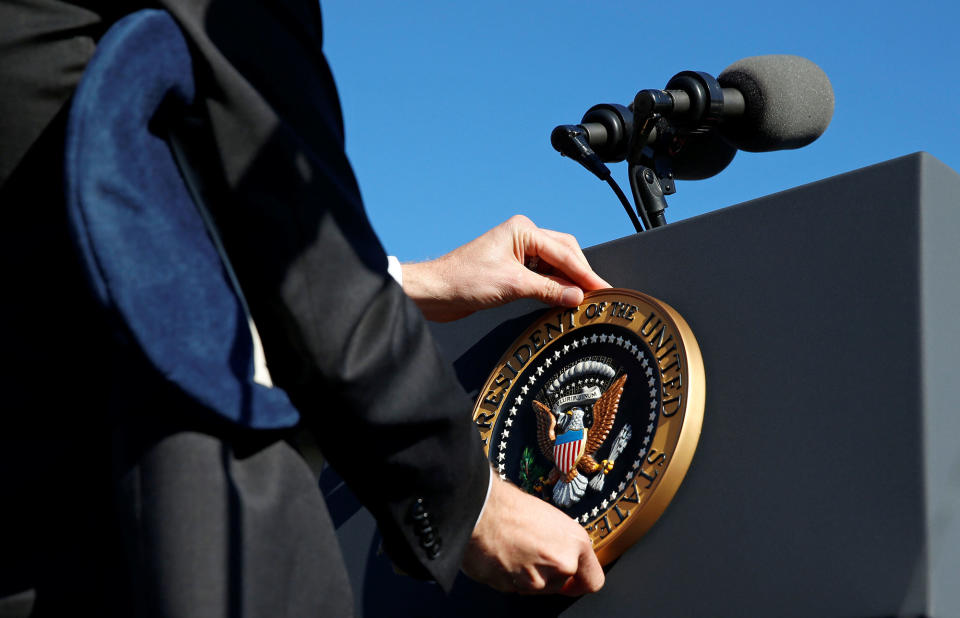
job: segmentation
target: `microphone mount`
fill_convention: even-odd
[[[566,125],[555,129],[552,136],[554,147],[563,154],[577,160],[603,180],[614,183],[604,165],[605,176],[601,176],[595,168],[594,160],[627,161],[629,179],[635,204],[632,208],[619,191],[615,191],[634,222],[633,207],[637,211],[647,230],[665,225],[666,196],[676,193],[673,161],[691,137],[708,133],[718,126],[725,117],[742,115],[744,107],[743,95],[733,88],[722,88],[714,77],[700,71],[684,71],[675,75],[664,90],[650,89],[638,91],[630,107],[612,104],[599,104],[587,111],[579,125]],[[563,150],[556,139],[561,129],[568,134],[576,133],[576,146],[567,145]],[[597,144],[596,153],[590,147]]]

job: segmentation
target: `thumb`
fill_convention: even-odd
[[[552,306],[577,307],[583,300],[584,295],[581,288],[561,277],[552,275],[547,277],[524,268],[520,283],[521,287],[520,296],[532,297]]]

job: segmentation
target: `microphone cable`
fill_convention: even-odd
[[[605,180],[617,196],[627,213],[637,233],[651,229],[651,225],[643,209],[637,207],[637,211],[642,219],[644,225],[641,225],[641,221],[638,217],[628,199],[611,175],[608,175]]]

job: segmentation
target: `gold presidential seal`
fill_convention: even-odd
[[[667,304],[642,293],[624,289],[610,289],[588,293],[576,309],[556,308],[543,313],[510,347],[487,380],[473,412],[488,457],[501,477],[546,500],[582,524],[590,535],[598,558],[605,565],[619,556],[655,523],[677,490],[691,462],[699,438],[705,398],[705,380],[701,354],[694,335],[682,317]]]

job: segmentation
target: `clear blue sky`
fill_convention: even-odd
[[[371,219],[387,250],[405,261],[437,257],[518,212],[528,215],[539,225],[574,233],[585,247],[633,233],[629,221],[609,187],[551,149],[548,136],[555,125],[577,123],[587,109],[597,102],[629,103],[638,89],[663,87],[672,75],[688,68],[716,74],[741,57],[785,53],[807,57],[825,69],[837,98],[833,121],[821,139],[802,149],[759,154],[740,152],[727,170],[711,179],[678,183],[678,192],[669,200],[668,222],[686,218],[920,150],[928,152],[960,171],[960,9],[952,2],[831,1],[779,2],[700,1],[670,2],[498,1],[471,3],[434,0],[417,2],[331,0],[323,3],[325,50],[339,88],[346,122],[347,146]],[[612,167],[617,180],[629,194],[625,163]]]

